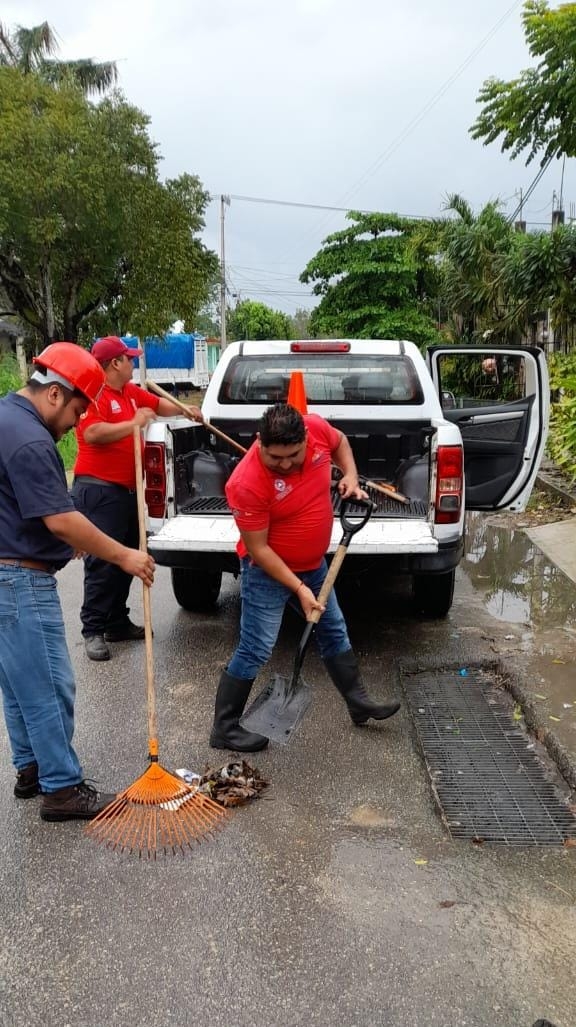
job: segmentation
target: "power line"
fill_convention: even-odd
[[[547,158],[525,193],[514,211],[507,219],[510,222],[515,221],[518,215],[522,210],[524,204],[529,198],[547,170],[551,163],[554,155],[552,155]]]
[[[320,210],[342,212],[348,213],[352,208],[288,200],[281,200],[273,198],[253,197],[240,195],[228,194],[232,199],[260,204],[267,204],[279,206],[307,208],[314,210]],[[423,220],[434,221],[438,219],[438,214],[421,214],[394,212],[394,216],[400,219],[413,220]],[[370,215],[376,215],[386,213],[380,209],[371,209],[353,208],[358,213]],[[522,206],[532,190],[538,183],[534,182],[523,195]],[[504,203],[517,196],[517,192],[505,198]],[[539,225],[546,224],[546,222],[533,221],[526,224]],[[549,203],[538,211],[532,211],[537,214],[551,205]],[[273,262],[280,265],[285,265],[287,260]],[[538,174],[538,182],[542,175]],[[216,199],[215,195],[210,199]]]

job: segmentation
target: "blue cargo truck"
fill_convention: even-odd
[[[209,343],[205,336],[199,333],[177,333],[158,338],[146,338],[143,343],[144,353],[144,360],[134,360],[134,381],[142,385],[146,377],[167,388],[206,388],[220,355],[219,346]],[[135,345],[135,336],[128,336],[123,338],[127,345]],[[142,349],[142,342],[137,343]]]

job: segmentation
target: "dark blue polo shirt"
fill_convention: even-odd
[[[73,550],[48,530],[41,518],[45,516],[74,511],[75,507],[68,493],[65,469],[54,440],[42,418],[28,399],[14,392],[0,399],[0,557],[46,561],[59,570],[73,557]]]

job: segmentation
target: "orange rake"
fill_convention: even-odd
[[[228,815],[223,807],[161,766],[158,761],[158,755],[150,593],[149,587],[143,584],[143,595],[146,655],[147,703],[150,764],[145,772],[87,825],[86,831],[98,842],[113,850],[134,853],[146,858],[156,858],[158,852],[165,854],[185,853],[196,842],[201,842],[221,826]],[[146,535],[140,431],[136,426],[134,433],[138,512],[141,551],[146,551]]]

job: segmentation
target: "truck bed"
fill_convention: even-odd
[[[224,496],[192,499],[187,509],[164,523],[151,540],[150,550],[161,563],[170,563],[169,553],[191,550],[197,553],[222,553],[234,551],[238,538],[238,531]],[[415,500],[408,506],[393,502],[374,490],[368,489],[370,496],[377,506],[367,524],[351,543],[349,555],[400,553],[407,552],[434,553],[439,549],[427,516],[426,504]],[[339,519],[341,500],[335,488],[333,494],[334,519],[329,552],[333,552],[341,540],[342,530]],[[349,515],[354,517],[354,504],[349,506]]]
[[[375,505],[370,520],[379,519],[426,519],[427,510],[424,502],[419,500],[411,499],[409,505],[402,504],[367,486],[365,490]],[[180,506],[180,514],[203,516],[232,515],[225,496],[197,496],[189,500]],[[341,499],[336,489],[332,489],[332,502],[335,516],[339,516],[341,504]],[[350,504],[350,513],[354,513],[354,506]]]

